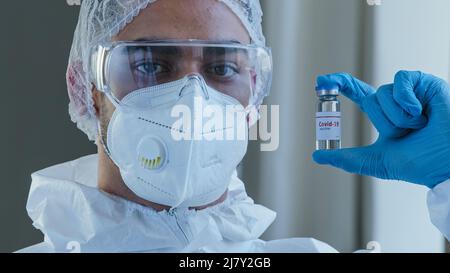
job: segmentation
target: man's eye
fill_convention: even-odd
[[[219,64],[217,65],[212,65],[209,67],[208,67],[206,72],[210,75],[217,77],[226,78],[230,78],[239,73],[239,72],[235,65],[227,64]]]
[[[135,68],[138,72],[146,75],[151,74],[151,75],[155,75],[166,72],[168,71],[167,67],[161,64],[152,62],[144,62],[135,66]]]

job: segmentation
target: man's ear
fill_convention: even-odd
[[[92,96],[94,104],[95,105],[93,105],[96,111],[96,117],[99,118],[100,118],[100,109],[102,104],[103,94],[102,92],[98,91],[94,85],[93,84],[92,91]]]

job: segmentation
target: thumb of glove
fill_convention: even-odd
[[[337,150],[321,150],[313,152],[313,160],[317,163],[323,165],[329,165],[346,171],[351,173],[363,175],[374,176],[381,178],[389,176],[381,166],[382,161],[381,154],[375,153],[370,145],[365,147],[341,149]]]

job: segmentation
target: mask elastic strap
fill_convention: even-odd
[[[100,142],[109,158],[114,162],[114,161],[112,158],[111,153],[109,149],[106,144],[105,142],[104,144],[103,138],[100,121],[98,119],[97,121],[97,126],[99,134]],[[116,108],[115,111],[119,111],[118,110],[122,111],[126,111],[127,109],[120,104],[110,92],[104,92],[104,93],[108,99],[114,106]]]
[[[103,137],[101,127],[100,121],[98,119],[97,124],[98,132],[99,136],[99,140],[104,149],[104,150],[110,159],[114,162],[112,159],[110,151],[105,143],[104,144]]]

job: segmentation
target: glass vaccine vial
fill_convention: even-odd
[[[341,148],[341,110],[340,101],[338,100],[339,92],[338,88],[328,89],[317,87],[316,92],[318,99],[316,118],[316,150],[332,150]]]

